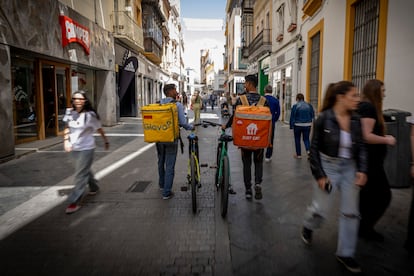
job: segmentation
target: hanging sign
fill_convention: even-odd
[[[137,72],[138,66],[138,59],[134,56],[132,56],[127,59],[126,58],[125,65],[120,69],[119,82],[119,96],[120,100],[123,98],[131,82],[134,79],[135,75],[136,70]]]
[[[62,46],[64,47],[70,43],[79,43],[84,49],[88,56],[90,52],[90,34],[89,29],[81,25],[70,18],[61,14],[60,18],[60,22],[62,34]]]

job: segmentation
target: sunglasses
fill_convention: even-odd
[[[84,98],[72,98],[72,100],[75,100],[73,101],[78,100],[83,101],[86,99]]]

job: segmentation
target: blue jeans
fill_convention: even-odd
[[[294,136],[295,142],[296,154],[297,156],[301,156],[301,146],[300,142],[301,136],[302,136],[306,151],[308,152],[310,148],[310,143],[309,138],[310,134],[311,126],[294,126],[293,131],[294,129]]]
[[[75,185],[72,191],[68,198],[68,203],[76,203],[82,196],[84,194],[86,185],[89,184],[90,190],[95,191],[99,189],[97,182],[91,170],[91,166],[93,161],[94,155],[94,148],[89,150],[77,151],[72,151],[71,154],[72,160],[75,168],[74,185]]]
[[[271,132],[272,130],[271,137],[271,147],[269,147],[266,149],[265,158],[271,158],[273,153],[274,144],[275,128],[275,122],[272,123],[272,127]]]
[[[356,165],[354,161],[355,160],[329,157],[321,154],[321,160],[323,169],[330,180],[332,184],[332,189],[331,194],[326,193],[324,190],[320,189],[318,185],[314,183],[313,199],[305,214],[304,227],[313,230],[319,228],[327,216],[328,212],[332,209],[332,205],[334,198],[333,194],[339,191],[341,192],[340,201],[340,212],[338,236],[337,250],[336,255],[344,257],[354,257],[357,244],[359,223],[359,194],[360,188],[354,184],[356,175]]]
[[[159,187],[163,189],[163,196],[168,196],[171,192],[172,187],[175,173],[175,166],[178,147],[177,141],[173,143],[158,143],[156,144],[158,159],[159,186]]]

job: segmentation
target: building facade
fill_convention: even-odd
[[[184,63],[181,57],[184,49],[180,25],[180,0],[124,0],[98,1],[94,0],[74,1],[67,0],[11,1],[0,0],[0,29],[1,83],[0,90],[1,94],[0,101],[1,110],[0,121],[1,133],[0,160],[5,160],[13,157],[16,144],[62,135],[64,125],[62,120],[66,107],[71,106],[71,94],[77,90],[84,90],[96,108],[105,126],[115,125],[121,116],[140,116],[140,107],[163,98],[162,88],[165,83],[176,82],[179,88],[184,89]]]
[[[316,111],[320,109],[325,90],[329,83],[345,80],[352,80],[361,90],[366,80],[376,78],[384,81],[387,90],[383,105],[384,109],[398,109],[414,113],[414,93],[411,92],[409,80],[414,64],[414,54],[409,49],[414,42],[414,33],[409,30],[414,24],[414,18],[407,12],[414,7],[413,1],[365,0],[348,0],[344,1],[326,0],[278,0],[268,1],[240,0],[241,12],[241,33],[243,58],[249,62],[248,73],[258,74],[260,80],[259,89],[268,81],[273,87],[275,96],[279,97],[282,113],[280,119],[286,122],[290,120],[290,110],[295,101],[297,93],[303,93],[307,101],[311,103]],[[271,35],[265,36],[267,28]],[[267,20],[267,11],[271,12]]]
[[[18,6],[15,1],[1,1],[0,30],[1,34],[0,53],[1,58],[0,99],[1,110],[0,121],[1,132],[0,159],[4,159],[14,155],[14,144],[61,135],[64,128],[62,120],[66,107],[70,105],[72,92],[83,89],[92,102],[96,106],[104,124],[111,125],[116,123],[116,104],[114,64],[115,60],[114,51],[114,39],[112,34],[79,13],[58,1],[44,0],[41,1],[20,1]]]
[[[239,94],[244,92],[244,77],[247,72],[247,68],[246,59],[243,60],[242,51],[242,43],[241,20],[241,10],[240,1],[227,1],[226,10],[227,15],[226,26],[226,33],[225,62],[224,67],[227,78],[226,85],[227,87],[226,92]]]

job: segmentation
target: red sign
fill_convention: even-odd
[[[90,49],[90,42],[89,29],[72,20],[72,19],[66,16],[60,15],[60,21],[62,33],[62,46],[64,47],[70,43],[76,42],[80,44],[84,49],[88,56],[89,55]]]

